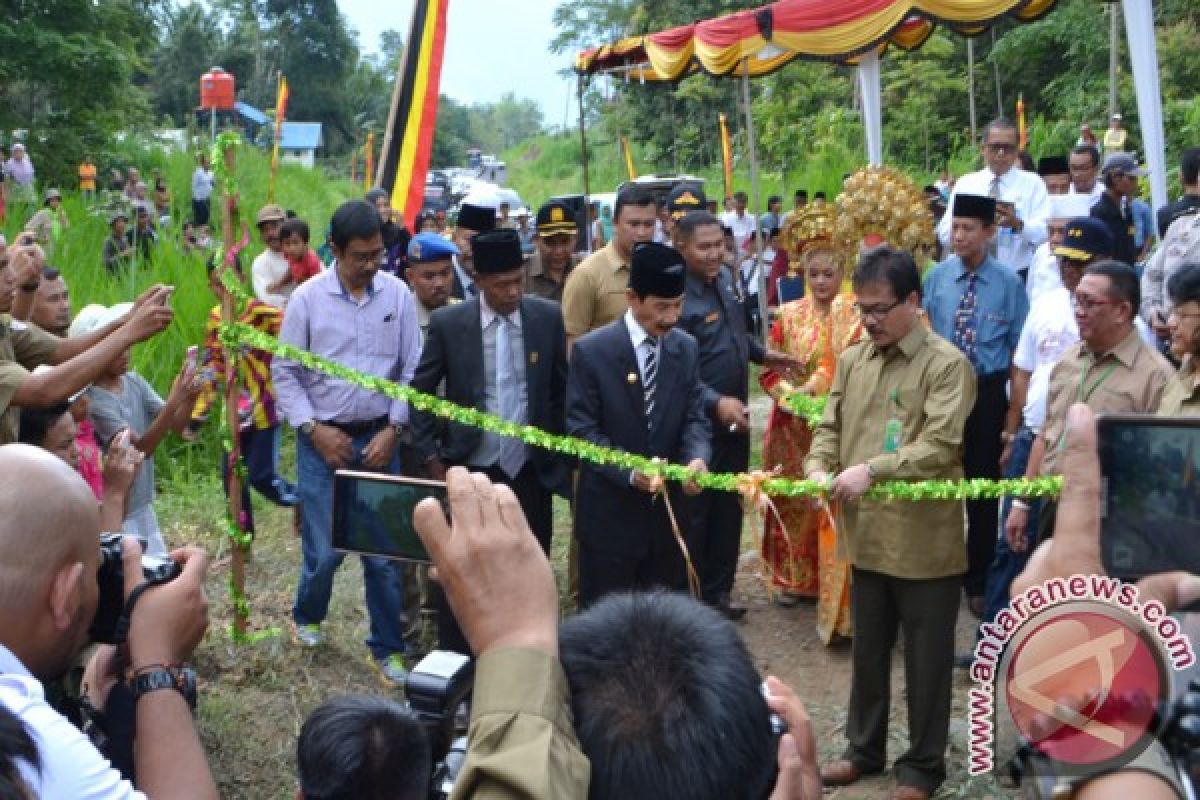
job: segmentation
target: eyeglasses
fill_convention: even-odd
[[[1083,295],[1075,294],[1075,300],[1076,308],[1085,314],[1089,314],[1099,307],[1114,304],[1112,300],[1094,299]]]
[[[986,143],[985,146],[990,152],[998,154],[1013,153],[1017,152],[1017,145],[1014,143]]]
[[[378,264],[382,262],[386,254],[386,248],[381,248],[377,250],[365,253],[348,253],[346,259],[349,263],[357,268],[362,269],[374,264]]]
[[[897,301],[889,305],[868,307],[856,303],[854,306],[855,309],[864,320],[868,319],[881,320],[897,307],[903,303],[903,301]]]

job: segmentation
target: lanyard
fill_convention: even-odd
[[[1081,371],[1080,382],[1078,389],[1078,401],[1086,404],[1090,397],[1112,374],[1118,365],[1113,363],[1096,378],[1089,388],[1086,383],[1087,376],[1094,362],[1089,354],[1089,359]]]

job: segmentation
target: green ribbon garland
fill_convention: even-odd
[[[828,487],[813,481],[778,477],[761,479],[744,474],[724,473],[694,473],[686,467],[605,447],[569,436],[549,433],[532,426],[513,423],[476,409],[467,408],[388,380],[356,371],[338,363],[288,344],[242,323],[221,325],[220,336],[226,347],[245,345],[268,352],[360,388],[409,403],[412,408],[461,424],[499,435],[518,438],[528,445],[566,454],[596,464],[641,472],[680,482],[693,480],[704,489],[736,491],[757,482],[767,495],[797,497],[826,495]],[[907,501],[967,499],[995,499],[1008,495],[1027,497],[1052,497],[1061,491],[1062,478],[1054,477],[992,481],[987,479],[962,480],[890,481],[872,487],[865,496],[872,499]]]
[[[238,132],[231,130],[227,130],[218,134],[210,149],[210,162],[216,183],[220,186],[225,195],[232,197],[238,194],[236,180],[227,167],[224,156],[227,149],[236,150],[242,146],[243,140]]]
[[[827,399],[825,396],[813,396],[803,392],[794,392],[784,398],[783,405],[794,415],[802,418],[806,422],[810,429],[815,429],[822,420]]]

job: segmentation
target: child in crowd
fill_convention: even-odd
[[[143,377],[129,370],[130,352],[126,349],[87,391],[91,405],[90,414],[97,438],[109,454],[118,434],[128,430],[129,443],[145,456],[128,493],[122,531],[139,538],[147,555],[166,555],[167,549],[153,507],[155,489],[153,453],[169,431],[182,432],[188,421],[190,411],[201,388],[193,366],[186,364],[175,380],[165,402]],[[72,335],[81,335],[100,328],[128,312],[132,304],[124,303],[108,309],[101,308],[85,316],[84,309],[72,329]]]
[[[72,409],[77,405],[65,403],[45,408],[21,407],[19,441],[48,451],[74,468],[87,480],[83,456],[78,447],[78,435],[75,417]],[[143,458],[142,454],[129,443],[129,434],[127,430],[116,435],[103,464],[103,474],[95,476],[105,487],[97,496],[101,509],[101,531],[117,531],[121,529],[127,495]],[[97,454],[97,469],[100,468]]]
[[[292,217],[284,221],[280,229],[280,235],[283,252],[288,261],[292,284],[297,286],[312,277],[319,275],[323,268],[322,263],[316,252],[309,247],[310,231],[308,224],[300,217]]]

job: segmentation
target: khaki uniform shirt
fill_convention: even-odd
[[[550,279],[545,273],[542,265],[540,252],[535,251],[527,261],[527,279],[526,283],[527,293],[547,299],[561,304],[565,285],[567,280],[580,261],[579,257],[572,253],[562,283],[557,283]]]
[[[1165,389],[1174,378],[1174,370],[1162,356],[1144,343],[1135,328],[1118,346],[1098,357],[1094,357],[1083,341],[1070,347],[1052,370],[1049,384],[1046,419],[1042,431],[1045,442],[1045,454],[1040,471],[1041,475],[1061,475],[1060,453],[1063,449],[1067,416],[1070,405],[1084,401],[1095,413],[1153,413],[1158,410]]]
[[[568,336],[577,337],[608,324],[620,317],[628,308],[625,292],[628,286],[629,266],[618,254],[614,243],[610,242],[603,248],[587,257],[571,273],[565,285],[563,296],[563,311],[565,330]]]
[[[11,405],[15,393],[28,377],[31,370],[40,365],[50,363],[62,340],[47,333],[34,325],[13,320],[7,314],[0,316],[0,445],[16,442],[18,435],[19,409]]]
[[[975,371],[960,351],[919,323],[897,345],[882,351],[869,341],[851,346],[840,356],[823,418],[816,430],[804,473],[823,471],[833,474],[864,462],[870,464],[877,482],[895,480],[962,479],[962,432],[976,395]],[[864,499],[843,507],[839,527],[854,567],[908,579],[932,579],[966,572],[963,501],[884,501]],[[889,419],[899,422],[899,436],[893,452],[886,452]]]
[[[1200,365],[1194,355],[1188,355],[1184,360],[1177,377],[1165,388],[1159,410],[1159,416],[1200,416]]]
[[[514,800],[587,800],[591,765],[582,752],[573,727],[568,686],[559,661],[542,651],[514,648],[485,653],[477,662],[468,752],[450,800]]]

